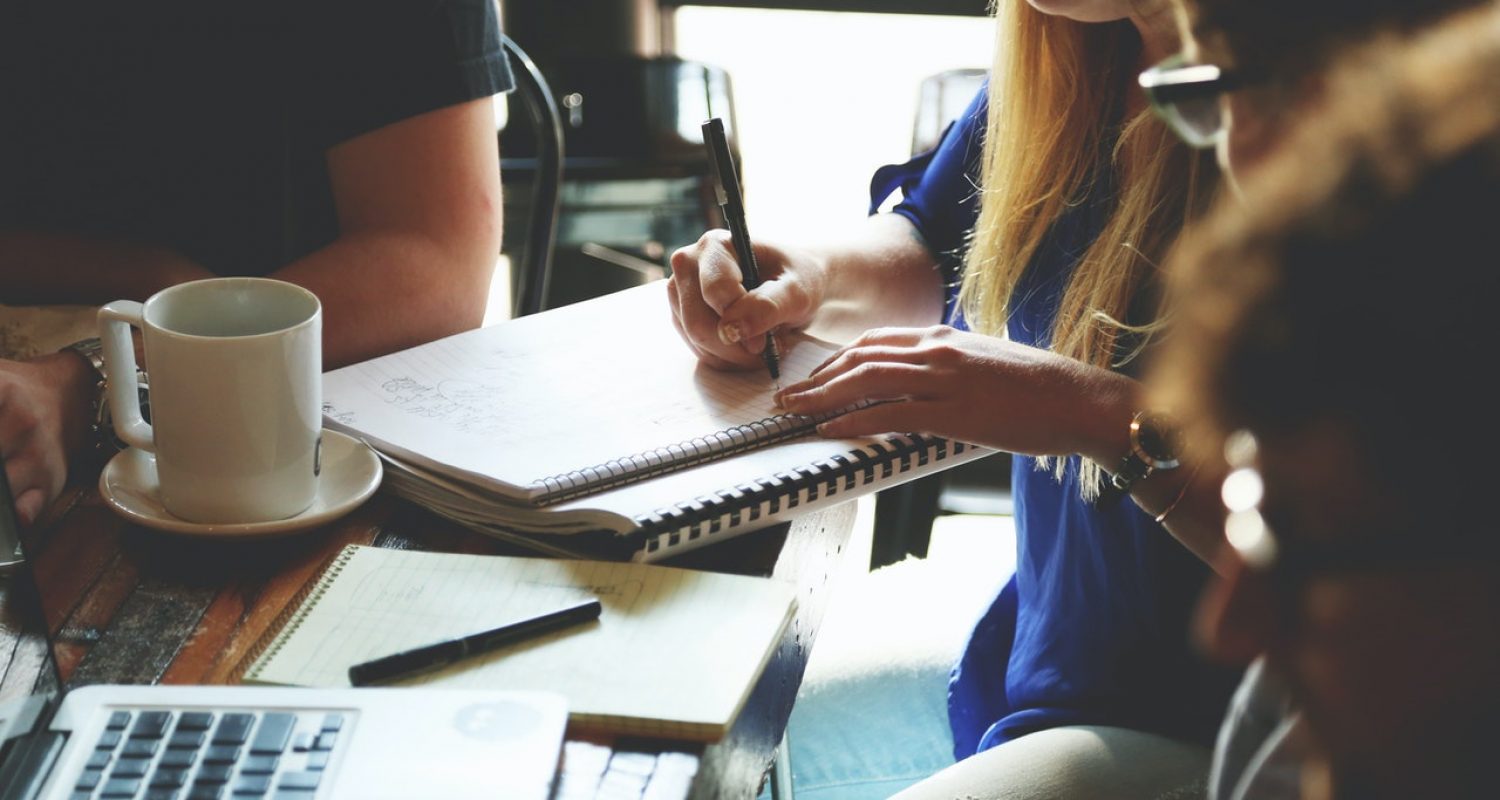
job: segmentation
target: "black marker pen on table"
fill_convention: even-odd
[[[448,666],[470,656],[489,652],[505,645],[527,640],[566,627],[597,619],[603,609],[598,599],[588,599],[560,609],[484,631],[399,652],[351,666],[347,672],[352,685],[357,687],[389,682]]]

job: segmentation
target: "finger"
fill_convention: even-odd
[[[7,451],[13,454],[6,458],[5,465],[6,477],[11,487],[17,517],[21,524],[28,525],[34,521],[50,497],[61,489],[61,481],[47,481],[42,465],[29,453],[19,449]],[[47,487],[47,483],[56,483],[56,487]]]
[[[684,329],[680,316],[680,303],[674,295],[669,295],[669,303],[672,308],[671,318],[674,327],[686,345],[701,362],[712,368],[720,370],[745,370],[751,368],[752,364],[743,364],[727,360],[702,347],[691,338]]]
[[[48,498],[42,490],[37,488],[32,488],[24,491],[15,498],[15,511],[18,523],[23,526],[31,526],[41,514],[44,508]]]
[[[797,391],[788,391],[778,398],[779,405],[793,413],[810,415],[832,411],[866,401],[922,399],[930,381],[928,372],[919,366],[889,362],[879,362],[860,365],[849,371],[820,385],[816,385]]]
[[[743,284],[743,273],[733,251],[729,233],[723,230],[709,231],[701,238],[697,270],[700,292],[705,303],[719,315],[747,294]]]
[[[700,346],[689,337],[683,330],[680,320],[674,314],[672,322],[688,348],[700,362],[714,369],[734,371],[741,371],[749,369],[755,364],[751,363],[741,363],[727,360]]]
[[[677,287],[674,282],[670,277],[666,282],[666,287],[670,312],[672,321],[677,332],[686,339],[686,334],[681,321],[681,302],[677,295]]]
[[[851,346],[833,355],[804,380],[784,388],[784,393],[789,394],[804,392],[816,387],[822,386],[866,364],[879,364],[883,363],[917,365],[926,365],[926,356],[921,349],[912,347],[882,346],[855,347]]]
[[[724,311],[720,324],[721,333],[727,341],[738,342],[763,341],[765,334],[783,326],[800,327],[799,321],[793,318],[792,309],[798,308],[802,291],[790,279],[768,280],[735,302]],[[761,348],[757,344],[755,352]]]
[[[871,347],[913,348],[921,342],[927,333],[927,329],[915,328],[880,328],[866,331],[824,360],[810,375],[815,375],[851,351]]]
[[[696,245],[674,253],[673,262],[675,271],[673,276],[676,322],[679,333],[702,359],[721,368],[750,369],[757,361],[756,352],[748,350],[739,343],[725,341],[720,330],[719,315],[703,298],[698,272],[703,267],[702,248]]]
[[[820,424],[817,428],[819,435],[829,438],[851,438],[891,433],[928,433],[927,426],[924,421],[928,411],[928,404],[922,401],[896,401],[869,406],[846,413]]]

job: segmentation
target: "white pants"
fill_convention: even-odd
[[[1051,729],[1033,733],[972,756],[895,795],[900,800],[1122,800],[1196,800],[1205,796],[1211,756],[1210,749],[1147,733],[1114,727],[1080,726]]]

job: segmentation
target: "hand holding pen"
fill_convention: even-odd
[[[747,291],[752,291],[761,284],[758,266],[750,242],[741,192],[722,120],[716,117],[703,123],[702,128],[705,142],[709,147],[716,198],[728,226],[742,277],[742,284]],[[768,372],[779,388],[780,370],[779,355],[773,333],[768,330],[765,334],[765,343],[762,356]]]

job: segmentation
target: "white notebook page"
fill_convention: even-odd
[[[674,444],[775,415],[773,383],[764,369],[730,373],[700,366],[672,326],[664,285],[655,283],[540,314],[473,331],[327,373],[324,377],[325,412],[331,423],[427,467],[460,474],[518,497],[535,481]],[[783,382],[804,378],[834,350],[833,345],[799,336],[782,356]]]
[[[416,646],[479,631],[557,608],[591,595],[599,598],[604,609],[599,621],[558,631],[413,679],[407,683],[472,688],[545,689],[565,693],[576,724],[638,734],[714,738],[732,721],[780,637],[795,605],[793,588],[773,580],[634,564],[417,552],[355,546],[346,550],[320,591],[315,591],[246,674],[247,681],[312,686],[348,686],[348,666]]]

